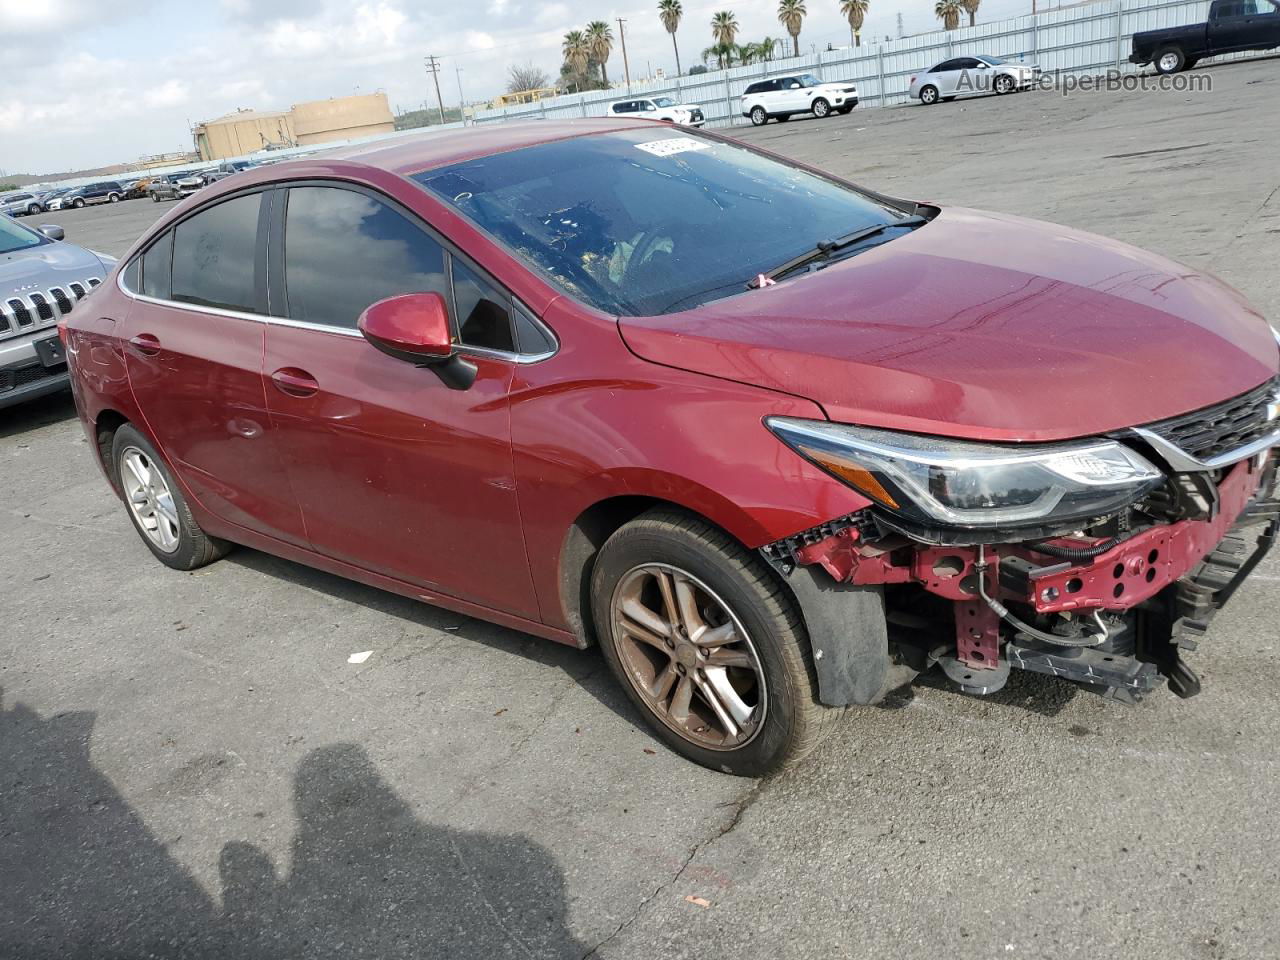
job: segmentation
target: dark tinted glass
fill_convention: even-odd
[[[515,350],[510,317],[510,299],[458,259],[454,258],[452,264],[455,306],[460,342],[472,346],[511,352]]]
[[[149,248],[142,258],[142,287],[140,291],[143,295],[160,299],[171,299],[171,267],[173,251],[173,232],[169,231]]]
[[[173,300],[244,312],[258,312],[255,285],[256,243],[260,195],[252,194],[223,202],[206,209],[175,227],[173,262]]]
[[[360,313],[371,304],[387,297],[414,292],[439,292],[447,297],[443,250],[437,241],[387,204],[362,193],[332,187],[296,187],[289,190],[284,251],[285,271],[290,317],[297,320],[354,329]]]
[[[521,307],[516,306],[515,311],[518,351],[524,354],[534,355],[547,353],[555,349],[555,342],[542,326],[536,323],[532,317]]]
[[[136,257],[122,270],[122,279],[124,287],[130,291],[136,293],[141,292],[140,288],[141,272],[141,257]]]
[[[903,234],[891,228],[906,215],[855,190],[735,145],[709,140],[689,130],[639,129],[572,138],[478,158],[415,175],[415,179],[508,247],[540,275],[604,311],[632,315],[669,313],[746,290],[747,282],[823,242],[872,226],[886,226],[875,242],[891,241]]]

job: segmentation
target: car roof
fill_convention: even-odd
[[[635,131],[635,121],[630,119],[588,118],[564,120],[535,120],[475,125],[469,127],[427,132],[416,136],[337,149],[318,156],[307,158],[306,163],[313,166],[335,161],[353,162],[400,175],[409,175],[440,166],[574,137],[616,131]]]

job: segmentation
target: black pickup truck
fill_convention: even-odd
[[[1158,73],[1171,74],[1193,67],[1201,58],[1233,52],[1269,50],[1280,46],[1280,3],[1275,0],[1214,0],[1210,8],[1209,20],[1205,23],[1134,33],[1130,62],[1141,65],[1153,63]]]

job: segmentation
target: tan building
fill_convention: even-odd
[[[246,155],[267,148],[293,147],[366,137],[395,131],[394,121],[385,92],[294,104],[288,111],[262,111],[242,110],[197,125],[194,132],[196,146],[202,160],[214,160]]]

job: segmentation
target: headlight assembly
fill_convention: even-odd
[[[1063,526],[1072,521],[1102,516],[1129,504],[1162,482],[1163,474],[1144,458],[1120,443],[1105,439],[1041,445],[987,444],[879,430],[818,421],[772,417],[765,424],[794,451],[851,486],[883,508],[884,515],[910,529],[951,528],[985,530],[1030,528],[1036,531]],[[927,538],[954,541],[954,536]]]

